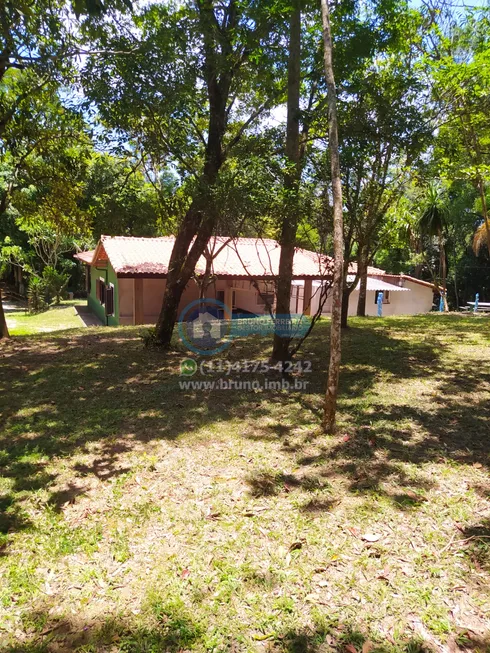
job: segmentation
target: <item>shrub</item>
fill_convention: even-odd
[[[46,298],[46,285],[44,279],[34,276],[30,278],[28,289],[28,309],[30,313],[38,313],[48,309],[48,305]]]
[[[145,347],[149,348],[156,347],[158,343],[157,342],[157,332],[155,327],[145,330],[141,336],[143,340]]]
[[[43,279],[48,297],[48,301],[52,301],[54,299],[55,304],[60,304],[65,292],[69,279],[69,275],[63,272],[59,272],[51,266],[46,266],[43,271]]]

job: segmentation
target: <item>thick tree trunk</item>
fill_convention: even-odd
[[[220,169],[226,157],[223,147],[223,140],[227,127],[227,108],[232,80],[238,71],[233,49],[234,34],[238,19],[237,5],[234,0],[230,0],[227,6],[227,16],[226,29],[218,25],[214,11],[214,3],[210,0],[203,0],[197,3],[200,27],[203,37],[205,56],[205,71],[209,108],[208,134],[207,138],[204,169],[193,201],[179,229],[170,259],[166,285],[161,312],[156,327],[156,342],[164,347],[169,348],[182,294],[194,271],[199,258],[203,254],[217,223],[217,217],[212,190],[217,181]],[[227,57],[217,57],[217,49],[226,51]]]
[[[204,252],[213,232],[217,219],[212,192],[225,157],[223,150],[223,140],[227,124],[227,113],[226,109],[231,83],[235,69],[232,57],[227,61],[229,68],[221,71],[217,69],[215,46],[215,36],[216,23],[212,2],[198,3],[201,28],[204,37],[206,57],[205,67],[209,106],[209,120],[204,169],[199,186],[177,234],[170,260],[166,286],[161,311],[156,327],[156,342],[167,349],[170,345],[182,294],[194,271],[199,258]],[[235,2],[229,2],[230,14],[229,29],[233,31],[236,19]],[[231,42],[228,46],[231,56]]]
[[[330,336],[330,358],[324,409],[323,428],[328,433],[334,433],[336,426],[337,399],[341,357],[341,323],[344,265],[343,256],[344,252],[343,233],[343,207],[337,120],[336,91],[333,67],[333,48],[330,23],[328,0],[321,0],[322,23],[323,29],[325,76],[327,87],[327,96],[329,119],[329,144],[331,163],[332,191],[333,195],[334,249],[334,272],[332,292],[332,310]]]
[[[362,317],[366,315],[367,282],[368,263],[367,256],[367,252],[363,251],[359,260],[358,265],[359,266],[358,270],[360,278],[359,295],[357,309],[357,316]]]
[[[5,315],[3,307],[2,298],[2,291],[0,287],[0,339],[5,338],[9,338],[9,333]]]
[[[166,286],[161,311],[156,327],[156,339],[158,344],[164,347],[169,347],[177,318],[180,300],[187,284],[191,278],[200,257],[204,251],[212,235],[215,223],[213,210],[211,206],[198,206],[202,200],[194,200],[186,215],[177,235],[170,260]],[[203,211],[208,215],[203,220]]]
[[[284,178],[285,202],[284,217],[280,237],[281,252],[279,264],[276,303],[276,315],[283,319],[289,320],[290,315],[290,305],[293,264],[298,222],[298,192],[300,169],[299,163],[300,159],[299,114],[300,107],[301,17],[300,4],[299,0],[295,0],[291,14],[289,47],[286,142],[285,149],[288,168]],[[290,337],[285,337],[275,334],[273,347],[272,360],[286,362],[290,355],[289,351]]]

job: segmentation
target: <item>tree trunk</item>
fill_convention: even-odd
[[[367,282],[368,263],[367,256],[367,252],[364,248],[358,262],[358,271],[360,278],[359,296],[358,300],[357,311],[357,316],[362,317],[366,315]]]
[[[351,249],[347,244],[347,240],[344,236],[343,271],[343,288],[342,297],[341,320],[341,328],[344,329],[348,328],[348,317],[350,296],[358,281],[356,278],[350,285],[347,283],[349,268],[350,253]],[[349,235],[349,241],[351,236]]]
[[[178,317],[178,310],[181,297],[195,269],[196,264],[204,251],[212,235],[215,224],[214,212],[209,204],[199,208],[200,200],[194,200],[186,215],[177,235],[171,255],[162,307],[156,327],[156,342],[163,347],[169,348],[175,324]],[[205,210],[207,214],[206,219],[202,217]]]
[[[199,281],[199,298],[203,300],[206,296],[207,290],[211,282],[211,277],[213,257],[205,252],[206,263],[204,275],[202,277]]]
[[[287,162],[287,171],[284,176],[285,208],[279,243],[281,247],[278,274],[276,305],[276,315],[285,320],[290,319],[290,305],[294,255],[298,221],[298,191],[300,171],[300,145],[299,126],[301,63],[301,13],[299,0],[295,0],[291,14],[288,65],[287,118],[285,151]],[[273,361],[286,362],[290,356],[289,350],[290,336],[283,337],[275,333],[272,356]]]
[[[323,30],[325,78],[327,86],[327,96],[329,120],[329,147],[330,151],[333,203],[334,271],[332,293],[332,305],[330,339],[330,358],[324,409],[323,428],[328,433],[334,433],[336,426],[337,399],[341,357],[341,326],[344,265],[343,256],[344,252],[343,233],[343,207],[337,120],[336,91],[333,67],[333,48],[330,23],[328,0],[321,0],[322,24]]]
[[[9,338],[9,333],[5,315],[3,307],[2,298],[2,291],[0,287],[0,339],[5,338]]]
[[[235,3],[230,0],[227,33],[216,35],[216,18],[214,14],[213,3],[209,0],[198,3],[200,24],[205,44],[205,69],[209,108],[208,134],[206,146],[204,170],[197,191],[178,231],[170,259],[166,286],[161,311],[156,327],[156,342],[167,349],[170,345],[182,294],[194,271],[199,258],[204,252],[217,222],[217,217],[212,190],[217,181],[219,172],[225,158],[223,147],[223,139],[227,126],[227,104],[232,80],[236,70],[236,64],[232,55],[232,35],[236,25],[237,15]],[[216,52],[216,39],[230,39],[226,44],[229,56],[226,60],[226,67],[218,70]]]
[[[456,310],[460,311],[459,310],[460,305],[459,298],[459,294],[457,282],[457,268],[456,261],[454,261],[454,288],[455,294]]]
[[[447,293],[447,279],[446,281],[447,273],[446,256],[444,243],[442,231],[439,231],[438,238],[439,236],[440,262],[440,270],[441,280],[443,299],[444,312],[448,312]]]
[[[350,295],[352,291],[348,286],[344,286],[343,290],[341,312],[341,328],[345,329],[348,328],[348,316]]]

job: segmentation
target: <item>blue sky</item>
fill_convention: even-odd
[[[450,7],[454,7],[456,9],[467,7],[474,7],[489,6],[490,0],[449,0],[445,3]],[[423,4],[421,0],[408,0],[410,5],[415,7],[419,7]]]

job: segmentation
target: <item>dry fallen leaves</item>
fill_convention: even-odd
[[[294,541],[289,547],[289,552],[293,552],[292,551],[301,549],[303,545],[303,542],[301,541]]]

